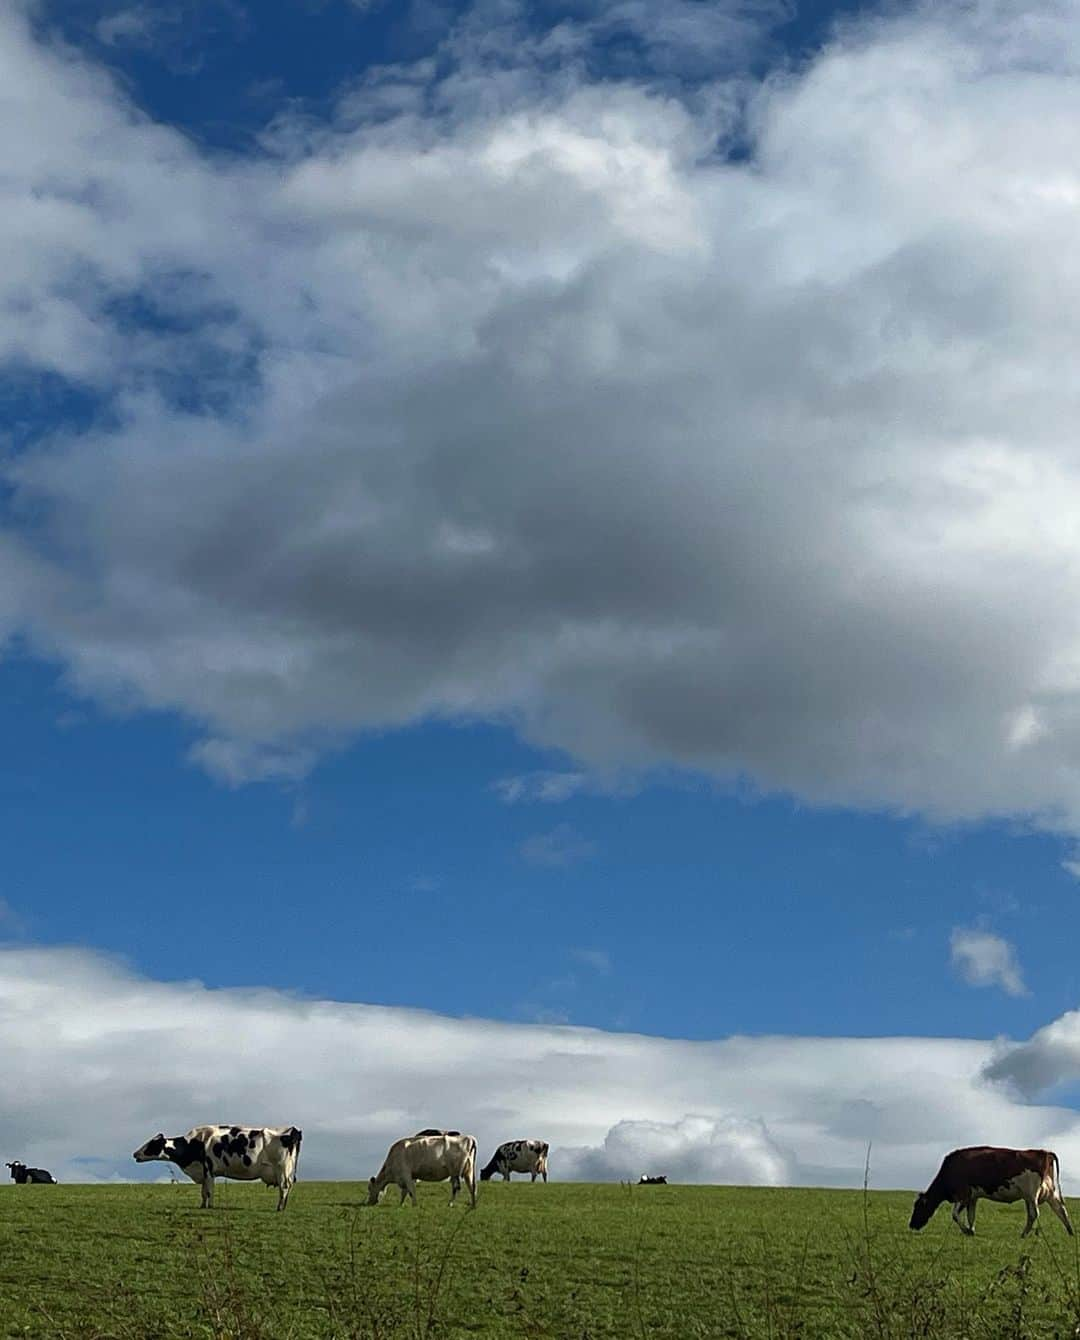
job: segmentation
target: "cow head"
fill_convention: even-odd
[[[909,1223],[909,1228],[917,1231],[922,1229],[927,1224],[939,1205],[933,1201],[923,1192],[917,1196],[915,1200],[911,1217]]]
[[[163,1134],[159,1133],[134,1152],[133,1158],[139,1163],[163,1159],[169,1160],[171,1156],[168,1150],[169,1142]]]
[[[13,1161],[5,1164],[9,1169],[13,1178],[17,1180],[20,1173],[25,1172],[26,1165],[19,1161]]]
[[[376,1177],[373,1176],[369,1178],[368,1187],[368,1199],[366,1203],[371,1206],[377,1205],[379,1201],[380,1191],[378,1186]]]

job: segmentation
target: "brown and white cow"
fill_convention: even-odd
[[[913,1230],[922,1229],[942,1203],[952,1203],[952,1216],[963,1233],[973,1236],[976,1204],[979,1198],[1008,1203],[1023,1199],[1027,1210],[1027,1221],[1021,1236],[1026,1237],[1037,1224],[1040,1202],[1046,1202],[1072,1235],[1073,1229],[1058,1185],[1059,1169],[1057,1156],[1053,1151],[1030,1149],[1025,1150],[983,1146],[955,1150],[946,1155],[937,1174],[927,1190],[916,1198],[909,1226]],[[966,1212],[967,1224],[961,1222],[961,1214]]]

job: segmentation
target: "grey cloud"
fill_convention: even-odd
[[[580,69],[540,89],[528,71],[508,69],[515,96],[490,104],[428,67],[424,100],[297,131],[279,162],[215,163],[134,113],[97,69],[34,43],[12,14],[0,20],[0,61],[34,135],[15,144],[0,240],[9,261],[0,285],[0,352],[92,383],[110,401],[117,425],[27,448],[5,471],[18,505],[0,537],[14,577],[0,601],[0,625],[66,666],[73,686],[107,703],[182,711],[207,732],[192,756],[228,782],[298,772],[357,733],[432,718],[502,720],[591,773],[682,768],[828,802],[921,813],[936,821],[1012,814],[1058,829],[1080,829],[1080,619],[1073,367],[1080,344],[1072,255],[1077,51],[1057,6],[1053,41],[1009,4],[856,25],[801,72],[754,94],[752,160],[719,161],[716,114],[631,78],[592,87]],[[151,338],[114,320],[107,297],[121,292],[215,316]],[[174,368],[222,370],[198,413],[179,403]]]
[[[997,1048],[997,1053],[986,1065],[984,1073],[988,1080],[1002,1082],[1029,1098],[1051,1091],[1057,1087],[1080,1079],[1080,1011],[1069,1011],[1039,1030],[1027,1041],[1017,1045],[1003,1043]]]

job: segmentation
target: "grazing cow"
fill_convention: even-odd
[[[948,1202],[953,1205],[952,1217],[964,1234],[974,1235],[976,1201],[980,1198],[1009,1203],[1022,1199],[1026,1205],[1027,1221],[1021,1237],[1026,1237],[1037,1224],[1040,1202],[1046,1202],[1062,1222],[1070,1235],[1074,1232],[1058,1185],[1059,1171],[1057,1154],[1046,1150],[1021,1150],[983,1146],[955,1150],[946,1155],[937,1174],[927,1190],[916,1198],[909,1226],[913,1231],[923,1228],[942,1203]],[[966,1212],[967,1225],[961,1222],[961,1212]]]
[[[639,1179],[639,1185],[667,1185],[667,1180],[666,1175],[662,1175],[650,1176],[643,1173]]]
[[[480,1172],[480,1180],[490,1180],[495,1173],[501,1174],[505,1180],[509,1181],[513,1172],[530,1174],[533,1182],[540,1176],[547,1182],[547,1159],[549,1144],[536,1140],[514,1140],[502,1144],[497,1148],[490,1161]]]
[[[194,1128],[184,1136],[166,1138],[161,1132],[133,1153],[139,1163],[156,1160],[172,1162],[191,1180],[201,1185],[201,1207],[211,1207],[215,1177],[249,1181],[260,1180],[268,1186],[277,1186],[279,1193],[277,1211],[285,1210],[290,1190],[296,1179],[296,1169],[303,1132],[293,1126],[282,1128],[250,1128],[238,1126],[208,1125]]]
[[[404,1138],[394,1143],[390,1148],[378,1174],[369,1179],[368,1205],[376,1205],[384,1189],[391,1184],[399,1185],[403,1205],[407,1194],[415,1206],[417,1202],[415,1185],[417,1181],[439,1182],[449,1179],[451,1183],[451,1206],[455,1201],[463,1180],[468,1188],[472,1207],[476,1206],[476,1160],[477,1142],[472,1136],[446,1132],[434,1132]]]
[[[18,1161],[5,1163],[10,1170],[13,1181],[18,1184],[34,1183],[39,1184],[55,1184],[55,1179],[47,1170],[36,1168],[30,1168]]]

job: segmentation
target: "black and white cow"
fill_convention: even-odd
[[[1027,1212],[1027,1221],[1021,1236],[1026,1237],[1036,1225],[1041,1201],[1047,1203],[1072,1236],[1073,1230],[1058,1184],[1059,1175],[1057,1154],[1047,1150],[1022,1150],[985,1146],[957,1149],[946,1155],[938,1172],[927,1190],[916,1198],[909,1226],[913,1230],[922,1229],[943,1202],[953,1204],[952,1217],[964,1234],[974,1234],[976,1201],[980,1198],[1007,1203],[1024,1200]],[[961,1220],[961,1213],[966,1213],[967,1226]]]
[[[667,1185],[667,1180],[666,1175],[653,1175],[642,1174],[639,1179],[639,1185]]]
[[[293,1126],[282,1128],[250,1128],[238,1126],[208,1125],[194,1128],[184,1136],[166,1137],[160,1133],[140,1147],[133,1156],[137,1162],[166,1161],[176,1164],[187,1177],[201,1186],[203,1208],[211,1207],[215,1177],[249,1181],[259,1180],[279,1190],[277,1209],[282,1212],[286,1207],[290,1190],[296,1179],[296,1169],[303,1132]]]
[[[511,1174],[515,1172],[531,1174],[531,1179],[534,1183],[538,1175],[547,1183],[547,1159],[549,1144],[536,1140],[515,1140],[505,1142],[498,1147],[489,1162],[480,1172],[481,1180],[490,1180],[496,1172],[506,1180],[511,1180]]]
[[[449,1179],[451,1183],[451,1205],[453,1205],[463,1181],[469,1191],[472,1207],[476,1206],[476,1160],[477,1142],[473,1136],[452,1132],[437,1131],[432,1129],[397,1141],[391,1146],[377,1175],[369,1178],[368,1205],[376,1205],[384,1189],[390,1184],[397,1184],[402,1192],[399,1204],[404,1204],[407,1195],[416,1206],[416,1181],[438,1182]]]
[[[47,1170],[36,1168],[31,1168],[18,1161],[5,1163],[10,1170],[13,1181],[19,1184],[33,1183],[42,1184],[55,1184],[55,1179]]]

